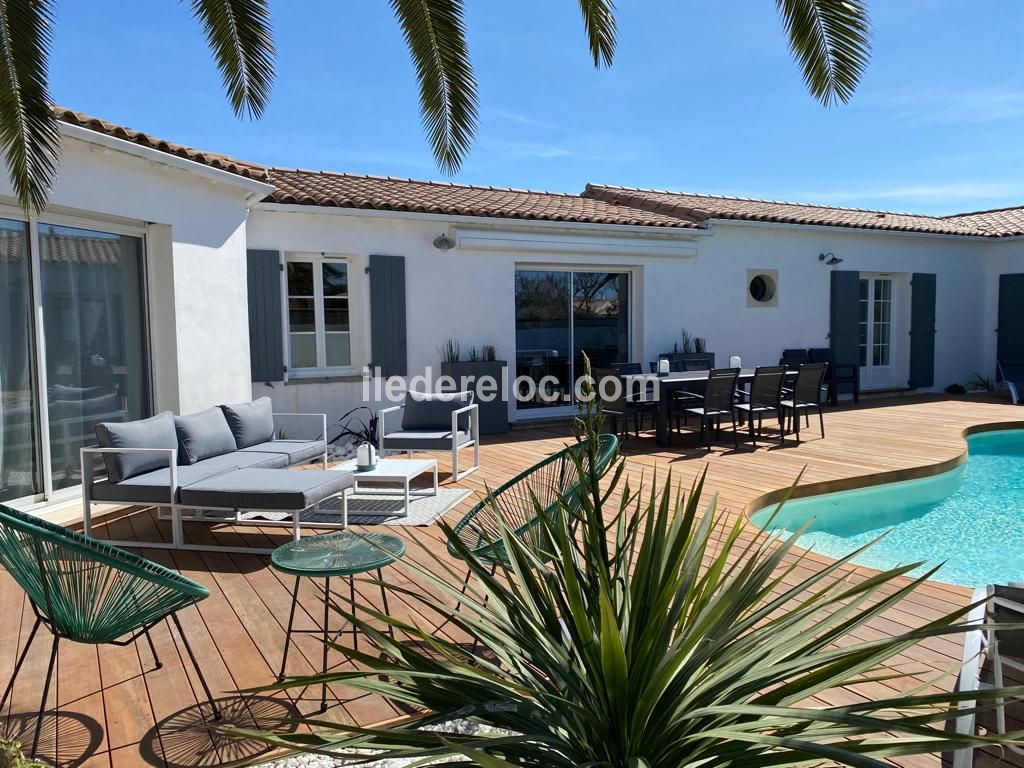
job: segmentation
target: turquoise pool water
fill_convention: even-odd
[[[932,477],[789,501],[772,521],[769,529],[795,531],[810,520],[810,528],[799,538],[799,545],[831,557],[841,557],[887,533],[885,537],[856,559],[856,563],[880,570],[921,560],[931,565],[946,562],[932,579],[956,585],[973,586],[1024,580],[1024,429],[983,433],[968,437],[969,461],[954,470]],[[750,519],[764,529],[775,507],[758,510]]]

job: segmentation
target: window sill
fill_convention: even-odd
[[[351,371],[345,372],[317,372],[297,374],[290,374],[288,379],[285,383],[286,386],[306,384],[323,383],[343,383],[360,382],[364,379],[361,375]]]

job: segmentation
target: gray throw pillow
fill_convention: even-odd
[[[254,401],[235,405],[220,405],[235,440],[236,448],[241,449],[273,440],[274,436],[274,429],[272,403],[269,397],[262,397]]]
[[[147,419],[128,422],[104,422],[96,425],[95,429],[98,445],[103,448],[178,448],[178,442],[173,415],[168,411]],[[168,459],[166,455],[154,453],[127,453],[123,454],[103,454],[109,480],[119,482],[149,471],[168,467]]]
[[[451,431],[452,412],[473,403],[473,392],[443,393],[426,393],[411,391],[407,393],[402,421],[402,430],[436,430]],[[469,429],[469,413],[461,415],[459,422],[459,430],[464,431]]]
[[[174,421],[179,443],[179,463],[186,465],[194,464],[202,460],[236,451],[235,439],[221,409],[217,407],[212,407],[203,411],[185,416],[175,416]]]

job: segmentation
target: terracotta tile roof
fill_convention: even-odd
[[[581,195],[316,171],[275,168],[185,146],[56,105],[53,113],[63,122],[249,178],[273,184],[275,191],[267,198],[268,202],[472,216],[698,229],[714,218],[982,237],[1024,236],[1024,206],[939,217],[882,211],[590,184]]]
[[[696,228],[699,224],[673,215],[646,211],[600,200],[588,199],[577,195],[507,188],[465,185],[442,182],[312,171],[270,168],[270,182],[276,188],[267,201],[281,203],[487,217],[682,228]]]
[[[945,217],[945,220],[964,226],[978,229],[993,237],[1000,237],[1024,235],[1024,207],[1013,207],[973,212],[953,215]]]
[[[128,141],[138,145],[170,154],[215,168],[260,181],[267,181],[267,168],[262,165],[241,160],[225,155],[203,151],[154,137],[148,134],[115,124],[69,109],[55,105],[53,109],[56,116],[62,122]]]
[[[844,227],[881,230],[979,236],[992,234],[969,222],[960,222],[948,218],[881,211],[708,195],[588,184],[582,196],[668,215],[674,215],[701,225],[711,219],[725,219]]]

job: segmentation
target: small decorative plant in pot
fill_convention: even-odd
[[[340,431],[328,441],[336,451],[346,458],[350,458],[354,455],[357,459],[357,463],[361,464],[359,451],[362,446],[369,446],[373,448],[373,460],[367,463],[376,466],[376,447],[378,443],[378,424],[379,420],[374,410],[367,406],[359,406],[345,413],[338,421],[335,426]]]
[[[470,390],[474,392],[475,401],[479,407],[480,434],[500,434],[508,431],[507,362],[498,358],[496,348],[490,344],[470,347],[465,360],[460,359],[461,345],[457,339],[450,339],[437,348],[441,355],[441,372],[443,376],[453,379],[457,390]]]

